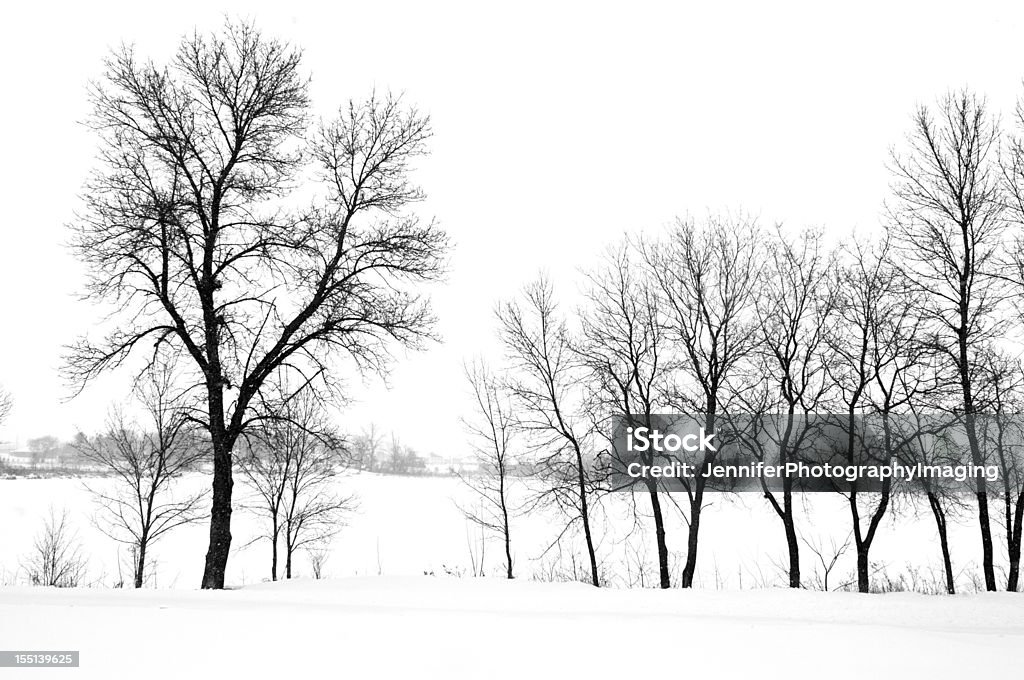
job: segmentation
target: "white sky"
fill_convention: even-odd
[[[1008,116],[1018,95],[1024,94],[1023,3],[859,3],[843,10],[818,3],[715,3],[715,8],[683,6],[509,3],[508,8],[407,2],[210,2],[17,4],[0,13],[0,382],[15,396],[16,411],[0,432],[0,440],[17,441],[49,433],[64,437],[98,428],[111,400],[122,399],[125,381],[114,375],[69,403],[57,372],[62,346],[90,327],[99,311],[75,299],[81,275],[64,244],[82,182],[93,161],[94,139],[83,126],[86,81],[99,75],[103,54],[122,40],[159,59],[169,56],[183,32],[218,27],[224,14],[251,16],[263,30],[303,45],[315,102],[325,115],[351,97],[363,97],[374,87],[399,91],[432,115],[436,136],[418,178],[430,196],[424,210],[437,216],[456,242],[450,281],[433,295],[445,343],[396,365],[389,390],[378,381],[352,384],[359,403],[344,416],[348,424],[373,420],[422,451],[461,452],[464,438],[458,419],[466,407],[461,361],[474,353],[496,354],[492,307],[545,268],[569,298],[580,280],[575,272],[625,231],[657,230],[680,214],[738,207],[793,226],[820,225],[836,235],[876,228],[888,184],[887,149],[902,139],[914,105],[968,83]]]

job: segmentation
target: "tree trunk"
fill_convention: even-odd
[[[279,530],[276,517],[273,518],[272,535],[272,570],[271,568],[272,581],[277,581],[278,565],[278,546]]]
[[[785,512],[782,520],[784,525],[788,549],[789,567],[789,588],[801,588],[801,581],[798,538],[795,527],[792,504],[792,493],[790,489],[784,489],[784,504]]]
[[[798,538],[797,538],[792,500],[792,479],[787,475],[782,478],[783,494],[783,501],[782,512],[778,513],[783,523],[787,543],[789,566],[789,588],[801,588]],[[780,464],[784,466],[789,462],[791,437],[793,433],[794,405],[791,400],[788,411],[785,431],[780,444]]]
[[[979,507],[979,523],[982,537],[983,557],[983,567],[987,591],[997,591],[994,567],[994,553],[988,503],[988,495],[986,491],[980,491],[976,494]]]
[[[590,522],[586,490],[585,469],[581,452],[578,446],[576,448],[576,460],[579,483],[580,505],[582,519],[591,572],[592,584],[596,587],[600,587],[598,570]]]
[[[510,543],[510,535],[506,526],[505,537],[505,551],[507,563],[507,579],[511,580],[514,579],[512,561]]]
[[[869,552],[878,528],[889,504],[892,490],[890,478],[886,478],[882,484],[878,504],[870,516],[866,535],[862,533],[860,522],[860,514],[857,502],[857,481],[853,482],[849,498],[857,556],[857,569],[858,591],[862,593],[870,593],[870,569]],[[893,460],[892,441],[892,432],[888,408],[882,412],[884,452],[887,460]],[[851,412],[849,421],[851,435],[849,441],[851,455],[847,458],[851,464],[858,462],[852,453],[854,441],[852,436],[854,417]]]
[[[799,547],[796,533],[792,502],[792,480],[787,474],[781,478],[783,501],[781,507],[774,494],[768,487],[762,476],[761,483],[765,498],[783,523],[787,544],[789,565],[788,570],[790,588],[801,588],[800,578]],[[785,468],[789,457],[789,448],[793,430],[794,411],[791,404],[787,417],[786,426],[782,437],[779,443],[779,464]]]
[[[511,543],[509,522],[508,515],[504,500],[504,495],[502,495],[503,531],[505,555],[506,555],[507,574],[507,579],[513,579],[513,566],[511,552]]]
[[[134,586],[137,590],[143,588],[144,578],[144,573],[148,538],[144,535],[140,540],[139,545],[139,549],[135,573]]]
[[[511,551],[511,543],[509,517],[506,501],[505,481],[506,473],[503,462],[500,469],[500,494],[503,528],[503,533],[507,570],[507,579],[514,579]]]
[[[690,504],[690,521],[687,539],[687,556],[682,575],[681,588],[691,588],[695,574],[698,550],[700,522],[705,486],[705,478],[699,474],[695,483],[695,492]],[[705,432],[715,433],[717,405],[715,397],[709,397],[705,417]],[[714,464],[715,455],[714,451],[705,452],[703,469]]]
[[[1024,494],[1018,494],[1013,518],[1008,529],[1009,569],[1007,583],[1007,591],[1016,592],[1019,586],[1019,581],[1022,539],[1022,525],[1024,525]]]
[[[868,593],[870,588],[869,575],[869,557],[870,541],[863,538],[860,523],[860,514],[857,502],[857,485],[855,480],[852,484],[848,501],[851,513],[854,540],[857,558],[857,573],[858,593]]]
[[[866,593],[870,592],[869,568],[869,545],[864,544],[857,546],[857,565],[858,591],[862,593]]]
[[[955,585],[948,542],[945,514],[940,500],[933,492],[929,491],[928,496],[929,503],[935,520],[939,536],[946,580],[946,588],[948,594],[955,594]]]
[[[230,527],[232,508],[232,490],[233,484],[231,454],[222,428],[213,429],[212,438],[214,461],[214,472],[209,544],[202,583],[203,589],[220,589],[224,587],[226,569],[232,537]],[[216,419],[211,407],[211,423]],[[223,423],[223,411],[219,414]]]
[[[980,474],[975,477],[979,524],[982,540],[983,556],[983,569],[987,591],[997,591],[994,567],[994,553],[989,510],[988,496],[985,479]],[[971,404],[971,412],[966,414],[967,433],[973,464],[979,466],[984,463],[976,432],[973,404]]]
[[[698,479],[696,492],[690,505],[691,513],[687,541],[687,556],[682,575],[681,587],[686,588],[692,587],[696,566],[700,520],[703,492],[703,483]]]
[[[976,430],[971,366],[968,343],[968,333],[970,328],[969,287],[967,276],[972,267],[970,260],[972,253],[968,238],[966,225],[961,225],[963,233],[964,262],[959,284],[960,301],[959,305],[958,350],[958,367],[964,407],[965,423],[972,463],[980,466],[983,462]],[[982,539],[984,576],[987,591],[997,590],[995,579],[993,546],[989,516],[988,496],[984,477],[979,474],[975,477],[979,524]]]
[[[665,527],[656,480],[649,480],[647,484],[656,531],[660,581],[660,588],[666,589],[671,587]]]

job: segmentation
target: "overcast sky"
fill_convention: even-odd
[[[16,3],[3,9],[0,24],[2,179],[0,183],[0,383],[14,395],[16,408],[0,439],[22,443],[29,437],[97,430],[111,401],[123,398],[125,379],[113,375],[70,402],[58,375],[62,347],[95,323],[98,310],[76,299],[81,274],[64,243],[95,148],[92,134],[78,123],[86,116],[85,86],[99,74],[103,55],[121,41],[135,43],[141,53],[165,60],[185,31],[217,28],[224,15],[252,17],[263,30],[303,46],[316,107],[325,115],[349,98],[366,96],[372,88],[399,91],[431,115],[436,135],[416,177],[430,196],[423,209],[438,218],[456,242],[449,282],[433,292],[444,343],[396,363],[388,388],[377,380],[351,383],[355,404],[343,418],[349,427],[373,420],[423,452],[462,451],[460,417],[467,405],[460,367],[465,356],[497,354],[492,307],[546,268],[570,301],[579,283],[577,272],[625,232],[656,231],[682,214],[741,207],[769,222],[822,227],[837,236],[877,228],[888,184],[885,164],[889,147],[902,141],[914,106],[950,89],[970,84],[1008,117],[1023,88],[1022,3],[850,3],[846,11],[816,3],[719,3],[670,8],[631,2],[617,7],[584,3],[509,3],[506,10],[477,3],[284,2],[227,4],[208,1],[166,3]]]

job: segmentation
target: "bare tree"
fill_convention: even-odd
[[[847,465],[884,464],[894,459],[915,433],[893,430],[891,418],[925,391],[929,377],[928,355],[918,337],[921,322],[918,297],[891,262],[891,241],[885,237],[880,243],[868,245],[859,240],[849,251],[850,261],[837,270],[836,314],[838,321],[828,342],[837,361],[826,363],[826,370],[838,389],[838,397],[844,409],[842,428],[846,436],[842,462]],[[862,494],[860,480],[854,478],[844,492],[851,514],[853,543],[856,549],[858,591],[870,592],[870,571],[869,552],[892,496],[892,478],[885,477],[877,494]],[[880,420],[881,437],[874,435]],[[861,521],[866,516],[866,527]]]
[[[276,380],[273,386],[274,395],[262,402],[259,408],[262,415],[259,425],[248,432],[241,450],[238,467],[252,493],[253,500],[246,503],[247,510],[267,521],[266,533],[258,538],[271,544],[270,577],[278,581],[281,543],[283,539],[285,578],[292,578],[294,556],[301,547],[312,558],[314,553],[326,559],[326,544],[343,527],[346,515],[356,508],[356,497],[338,493],[336,487],[337,478],[349,465],[351,460],[341,438],[330,424],[315,395],[310,392],[292,393],[287,380]]]
[[[758,345],[759,361],[750,377],[753,381],[743,398],[748,411],[773,422],[766,432],[779,464],[783,466],[798,459],[802,450],[814,437],[821,422],[812,415],[827,407],[831,385],[826,372],[831,353],[827,340],[835,313],[834,255],[825,248],[820,231],[805,231],[794,241],[779,229],[768,250],[769,272],[763,280],[762,293],[756,306],[761,335]],[[782,522],[788,550],[789,586],[801,587],[798,538],[793,501],[794,480],[788,475],[782,477],[781,501],[761,477],[765,497]],[[754,436],[754,454],[763,460],[767,452]]]
[[[368,427],[362,429],[360,433],[352,438],[352,451],[353,459],[360,469],[370,471],[377,471],[381,464],[380,455],[383,450],[383,442],[384,436],[375,423],[371,423]]]
[[[1016,237],[1009,253],[1008,274],[1011,290],[1012,305],[1017,321],[1018,329],[1024,318],[1024,233],[1021,229],[1024,224],[1024,99],[1020,99],[1015,109],[1013,133],[1009,135],[1006,153],[1002,156],[1002,171],[1009,217],[1016,225]],[[1000,450],[1000,464],[1003,472],[1005,521],[1010,565],[1007,584],[1007,589],[1012,591],[1018,589],[1024,513],[1024,473],[1019,469],[1020,461],[1016,456],[1006,456],[1006,452]],[[1008,380],[1011,365],[1003,361],[1003,365],[993,377],[993,387],[998,391],[1002,391],[1015,380]],[[1012,370],[1019,379],[1020,366],[1012,366]]]
[[[1007,545],[1008,565],[1006,590],[1016,592],[1019,586],[1022,537],[1024,526],[1024,421],[1021,416],[1024,384],[1024,371],[1019,361],[993,350],[985,362],[987,376],[979,400],[986,403],[985,414],[979,417],[979,436],[985,449],[991,453],[1000,472],[1001,486],[996,495],[1001,497],[1003,508],[1002,522]]]
[[[65,588],[78,586],[86,575],[86,563],[77,533],[70,523],[67,510],[62,510],[59,514],[51,505],[43,529],[34,539],[32,550],[22,566],[33,585]]]
[[[199,520],[205,494],[185,492],[178,487],[181,477],[192,470],[208,455],[208,449],[197,435],[176,386],[173,363],[156,363],[136,386],[134,395],[142,406],[147,422],[142,426],[129,421],[122,411],[114,411],[109,418],[105,432],[91,438],[80,438],[75,445],[80,455],[113,476],[110,484],[98,483],[87,487],[103,510],[96,518],[98,527],[109,537],[132,548],[134,588],[143,588],[148,555],[153,544],[173,529]]]
[[[269,524],[266,534],[258,538],[269,540],[271,548],[270,576],[272,581],[277,581],[278,577],[280,534],[281,536],[289,460],[286,451],[271,444],[273,436],[266,432],[259,432],[245,439],[238,447],[238,468],[254,497],[253,502],[243,502],[243,507],[266,520]]]
[[[334,120],[310,133],[308,86],[298,49],[260,34],[252,25],[228,23],[220,34],[186,36],[168,66],[143,61],[127,46],[108,57],[103,78],[91,88],[92,126],[100,138],[99,167],[85,186],[85,210],[74,225],[73,246],[89,274],[85,297],[110,302],[121,311],[110,320],[110,332],[98,343],[84,338],[71,348],[66,363],[67,377],[81,389],[97,375],[123,364],[130,355],[157,346],[190,359],[206,404],[200,420],[209,433],[214,465],[210,534],[202,587],[222,589],[231,542],[232,452],[242,434],[259,416],[254,407],[266,382],[283,369],[302,374],[304,383],[325,399],[336,385],[329,372],[332,358],[349,358],[361,369],[385,371],[393,344],[415,348],[431,337],[433,317],[417,286],[442,276],[448,237],[432,222],[423,224],[411,209],[424,195],[409,179],[410,164],[425,152],[430,133],[429,119],[391,97],[349,103]],[[322,190],[316,206],[300,209],[311,180]]]
[[[512,444],[515,437],[515,421],[510,400],[502,385],[482,361],[476,361],[464,367],[466,378],[471,387],[476,408],[475,419],[462,419],[470,437],[470,443],[479,464],[478,472],[470,476],[461,476],[463,482],[475,492],[480,507],[460,507],[466,518],[483,529],[500,537],[503,542],[507,579],[514,579],[511,541],[510,516],[515,510],[510,494],[515,462]]]
[[[419,474],[423,472],[425,464],[423,459],[412,446],[403,444],[396,434],[392,433],[390,442],[387,451],[387,457],[381,466],[382,471],[392,474],[405,475]]]
[[[821,567],[820,572],[816,570],[815,577],[821,590],[826,592],[830,590],[830,577],[842,557],[848,550],[851,544],[851,534],[847,535],[842,543],[837,543],[834,537],[830,537],[827,545],[820,538],[809,540],[801,535],[801,540],[814,555]]]
[[[669,377],[668,347],[658,309],[658,299],[648,272],[630,257],[636,252],[630,243],[624,242],[609,250],[605,263],[589,276],[589,306],[584,316],[581,352],[594,384],[592,397],[597,411],[622,419],[627,426],[654,429],[653,417],[667,389]],[[656,540],[660,588],[670,588],[671,581],[661,481],[651,476],[644,476],[642,483],[649,499]],[[655,452],[641,454],[643,465],[651,465]]]
[[[45,461],[53,461],[61,444],[60,440],[56,437],[51,435],[46,435],[38,437],[27,439],[27,446],[31,455],[31,462],[33,467],[37,467]]]
[[[322,546],[311,546],[306,550],[309,560],[311,569],[314,579],[319,580],[323,577],[325,564],[329,554],[326,548]]]
[[[271,578],[278,580],[278,539],[284,539],[285,578],[293,577],[293,558],[299,549],[320,549],[341,529],[346,514],[355,508],[355,497],[337,493],[336,484],[339,473],[347,465],[342,442],[329,423],[315,394],[308,389],[295,394],[285,379],[274,382],[275,395],[260,404],[261,425],[249,439],[248,454],[240,462],[240,468],[256,494],[257,502],[252,510],[268,519],[270,525],[266,537],[271,544]]]
[[[0,426],[6,421],[13,409],[13,400],[9,392],[8,392],[0,386]]]
[[[757,297],[761,262],[758,230],[753,220],[741,216],[710,216],[703,226],[690,221],[678,221],[667,240],[643,246],[644,256],[664,301],[662,322],[669,340],[680,347],[679,373],[669,397],[672,407],[682,412],[703,414],[705,431],[715,433],[719,412],[725,408],[738,366],[756,347],[759,337],[752,307]],[[706,486],[706,479],[699,474],[694,481],[683,480],[689,503],[687,555],[682,575],[682,587],[691,587],[696,569],[701,514]],[[710,449],[704,452],[701,469],[714,464],[717,451]]]
[[[570,331],[565,320],[559,316],[552,285],[544,276],[525,288],[522,304],[517,301],[502,303],[497,311],[501,337],[512,365],[512,372],[507,382],[517,409],[517,427],[526,434],[529,446],[538,459],[533,462],[548,486],[543,498],[552,502],[571,519],[561,534],[578,524],[583,530],[592,585],[601,586],[592,525],[593,497],[597,484],[594,477],[592,428],[582,413],[582,398],[579,392],[583,371]]]
[[[958,410],[963,414],[972,465],[983,465],[985,461],[977,431],[976,376],[979,357],[1004,326],[997,311],[1003,299],[1001,250],[1006,223],[1002,184],[996,157],[1000,133],[998,123],[988,112],[986,102],[966,90],[941,97],[934,110],[922,105],[915,113],[904,153],[893,152],[891,164],[894,180],[889,226],[909,280],[914,283],[922,294],[928,325],[925,331],[934,350],[945,358],[946,379],[959,390]],[[979,474],[975,480],[986,589],[996,590],[988,494],[984,477]]]
[[[955,415],[936,415],[929,402],[913,399],[908,402],[908,411],[889,417],[888,424],[892,436],[906,443],[896,449],[899,461],[904,465],[913,466],[919,465],[928,466],[955,465],[962,462],[961,445],[955,440],[953,427],[957,419]],[[961,490],[947,479],[919,474],[911,490],[910,499],[916,501],[917,492],[922,490],[936,526],[945,578],[945,586],[948,594],[954,594],[956,590],[955,577],[948,533],[949,521],[960,516],[967,510]],[[925,408],[933,412],[924,414]]]
[[[339,462],[339,451],[319,443],[300,451],[288,480],[289,494],[285,517],[285,577],[290,579],[293,575],[293,557],[299,549],[320,550],[343,528],[346,517],[358,507],[355,495],[338,493],[332,490]]]

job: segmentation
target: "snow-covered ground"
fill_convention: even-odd
[[[458,507],[473,505],[473,494],[455,478],[424,478],[359,474],[340,479],[341,492],[358,494],[359,509],[333,541],[323,573],[333,577],[376,575],[470,574],[483,557],[486,574],[500,574],[504,557],[499,543],[481,543],[480,529],[466,522]],[[93,522],[97,512],[82,479],[18,479],[0,481],[0,583],[16,584],[25,576],[19,569],[50,508],[67,509],[90,563],[90,581],[108,586],[124,577],[117,564],[127,557],[125,550],[99,531]],[[702,587],[746,589],[785,583],[779,566],[785,564],[785,544],[780,522],[759,494],[712,497],[703,515],[697,581]],[[604,512],[595,523],[599,554],[616,586],[651,582],[656,573],[653,535],[644,517],[635,525],[628,496],[616,495],[603,502]],[[883,566],[891,578],[913,571],[918,579],[941,581],[940,554],[931,515],[902,511],[898,522],[885,521],[871,550],[875,566]],[[514,518],[513,544],[516,572],[520,577],[550,579],[583,566],[580,542],[545,552],[561,531],[561,518],[550,512],[537,511]],[[175,530],[151,549],[152,587],[193,589],[200,581],[209,531],[205,522]],[[233,547],[227,582],[237,586],[261,582],[269,576],[269,547],[265,541],[254,541],[260,534],[258,520],[239,506],[233,516]],[[808,544],[826,547],[849,536],[849,512],[844,499],[832,494],[812,494],[799,503],[798,529]],[[970,591],[979,571],[980,547],[976,522],[969,513],[950,524],[953,559],[962,590]],[[672,505],[668,503],[668,542],[677,574],[685,557],[685,523]],[[853,575],[853,551],[849,549],[831,575],[830,585],[841,584]],[[807,543],[801,546],[804,580],[811,581],[818,564]],[[297,574],[310,575],[306,554],[297,555]],[[237,506],[245,505],[246,490],[240,479],[235,486]],[[186,484],[206,488],[210,477],[196,474]],[[636,505],[641,515],[649,510],[645,497],[637,496]]]
[[[325,570],[330,580],[312,581],[305,555],[299,556],[297,581],[265,584],[270,556],[253,517],[239,508],[233,521],[234,541],[226,592],[198,592],[207,532],[205,524],[180,529],[153,548],[155,587],[140,591],[109,589],[118,577],[118,547],[90,522],[96,513],[81,479],[0,480],[0,645],[0,649],[81,650],[81,669],[18,671],[31,677],[126,678],[242,678],[322,677],[387,678],[591,678],[649,676],[888,678],[1017,677],[1024,666],[1024,596],[1017,594],[966,594],[953,597],[900,593],[880,595],[776,589],[784,545],[779,522],[758,495],[713,498],[704,518],[697,591],[624,588],[655,577],[653,546],[645,531],[634,527],[625,495],[608,500],[599,524],[600,552],[613,588],[599,590],[577,583],[544,583],[581,564],[579,546],[544,552],[561,528],[556,516],[541,511],[517,518],[513,528],[517,581],[471,577],[472,565],[483,559],[488,574],[498,575],[503,559],[498,544],[480,542],[479,531],[465,521],[456,503],[472,503],[472,494],[455,479],[395,477],[361,474],[341,479],[342,491],[358,493],[361,507],[334,541]],[[89,588],[59,590],[24,586],[20,566],[50,507],[68,510],[89,561]],[[892,576],[901,573],[940,579],[938,547],[930,516],[906,513],[882,526],[872,556]],[[810,544],[841,543],[850,529],[843,499],[821,493],[801,500],[800,532]],[[979,550],[976,525],[969,513],[950,526],[954,557],[964,591],[970,590]],[[674,513],[667,533],[676,569],[680,565],[684,523]],[[851,575],[853,554],[847,554],[832,574],[833,586]],[[816,574],[813,553],[803,545],[803,571],[808,583]],[[208,485],[209,478],[195,475],[187,484]],[[239,503],[245,499],[244,486],[237,484]]]
[[[780,590],[734,591],[599,590],[580,584],[420,577],[368,577],[255,585],[222,592],[151,590],[59,590],[10,587],[0,589],[0,639],[4,648],[81,650],[81,668],[23,670],[18,677],[132,678],[550,678],[706,677],[711,678],[919,678],[1018,677],[1024,661],[1024,597],[1007,593],[946,597],[907,594],[869,595]]]

